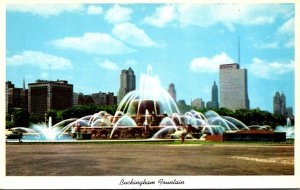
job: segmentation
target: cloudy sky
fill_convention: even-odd
[[[215,80],[219,86],[219,64],[238,62],[238,37],[240,41],[240,66],[248,70],[248,91],[251,108],[258,108],[273,112],[273,97],[276,91],[283,91],[287,98],[287,106],[294,106],[294,4],[97,4],[43,5],[29,4],[25,5],[6,5],[6,80],[12,81],[17,87],[21,87],[23,78],[29,83],[39,79],[63,79],[74,85],[74,91],[87,94],[101,91],[118,93],[120,70],[132,67],[137,77],[137,84],[141,73],[146,73],[148,65],[152,66],[154,74],[158,76],[162,85],[167,89],[169,84],[173,82],[177,91],[177,99],[184,99],[187,103],[196,98],[201,98],[206,102],[211,99],[211,87]]]

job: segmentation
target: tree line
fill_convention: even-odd
[[[221,116],[228,116],[233,117],[239,120],[248,126],[255,125],[268,125],[274,128],[275,127],[279,125],[283,125],[282,126],[286,125],[287,120],[286,116],[271,113],[267,111],[260,110],[259,108],[251,109],[238,109],[234,111],[230,109],[222,107],[223,108],[213,109],[211,110],[214,111],[220,115]],[[188,105],[178,105],[179,110],[183,113],[184,113],[193,109],[204,114],[208,111],[210,110],[206,109],[198,109]],[[294,125],[294,119],[292,116],[291,121],[292,125]]]
[[[66,119],[73,118],[80,118],[87,115],[92,115],[100,111],[105,111],[110,114],[114,114],[118,106],[114,105],[110,106],[88,105],[77,105],[64,110],[50,110],[44,114],[30,114],[27,110],[23,109],[14,109],[13,111],[6,114],[6,128],[19,127],[19,126],[26,127],[30,126],[33,124],[48,122],[48,119],[51,115],[52,119],[52,124],[54,124]]]
[[[54,124],[63,120],[71,118],[80,118],[87,115],[91,115],[100,111],[105,111],[110,114],[114,115],[118,105],[110,106],[86,105],[77,105],[70,108],[63,110],[50,110],[45,114],[30,114],[27,110],[23,109],[14,109],[13,111],[6,114],[6,128],[9,128],[19,126],[27,127],[33,124],[46,122],[51,115],[52,118],[52,123]],[[286,117],[281,115],[273,114],[267,111],[263,111],[257,108],[255,109],[239,109],[235,111],[231,110],[227,108],[212,109],[222,116],[228,116],[233,117],[241,121],[248,126],[253,125],[268,125],[274,127],[280,125],[286,125]],[[209,110],[205,109],[197,109],[187,105],[178,105],[180,112],[184,113],[193,109],[204,114]],[[293,126],[294,119],[290,118]]]

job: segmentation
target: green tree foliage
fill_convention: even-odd
[[[214,109],[213,111],[217,112],[220,116],[228,116],[233,117],[241,121],[248,126],[255,125],[268,125],[272,127],[275,127],[279,125],[286,125],[286,117],[281,115],[272,114],[272,113],[266,111],[262,111],[258,108],[254,109],[248,109],[250,110],[244,109],[239,109],[235,111],[231,110],[227,108],[222,108],[218,109]],[[195,110],[199,111],[204,114],[207,110],[206,109],[202,109],[202,110],[197,109]],[[293,118],[291,118],[293,125]]]
[[[46,114],[47,120],[48,120],[50,116],[52,119],[52,123],[53,125],[57,123],[58,123],[58,122],[63,120],[62,113],[62,111],[53,110],[49,110]]]
[[[23,109],[15,109],[12,111],[12,115],[9,117],[14,117],[9,119],[11,120],[10,127],[14,126],[13,127],[19,126],[26,127],[29,125],[29,117],[30,115],[27,110]]]
[[[177,104],[177,106],[179,110],[181,113],[185,113],[191,110],[193,108],[189,105],[181,104]]]
[[[113,115],[115,112],[117,107],[115,106],[105,106],[87,105],[76,105],[78,106],[74,106],[63,111],[62,111],[61,115],[63,119],[74,118],[80,118],[87,115],[91,115],[100,111],[104,111],[108,112],[108,113]]]
[[[31,114],[30,117],[30,123],[33,124],[44,122],[45,122],[45,115],[43,114]]]

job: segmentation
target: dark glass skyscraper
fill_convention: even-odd
[[[211,101],[207,102],[206,108],[207,107],[208,109],[212,109],[219,108],[218,92],[218,85],[217,87],[215,80],[214,83],[212,87]]]

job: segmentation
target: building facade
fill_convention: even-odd
[[[279,92],[276,92],[274,97],[273,98],[273,113],[276,114],[282,115],[286,115],[286,98],[283,92],[282,93],[281,95]]]
[[[289,117],[293,117],[293,108],[290,106],[286,108],[286,116]]]
[[[91,94],[91,96],[96,105],[116,105],[117,103],[117,98],[112,92],[104,93],[102,92],[97,93]]]
[[[5,102],[6,106],[6,112],[10,112],[15,108],[21,108],[27,110],[28,108],[28,91],[29,90],[25,89],[25,84],[23,84],[23,88],[15,88],[14,84],[9,81],[7,81],[6,84],[6,89],[5,93],[6,98]]]
[[[240,68],[239,64],[234,63],[232,64],[226,64],[220,65],[220,71],[219,75],[220,85],[220,107],[225,107],[233,110],[240,109],[249,109],[249,103],[247,83],[247,70],[245,69],[240,69]]]
[[[211,101],[208,101],[206,105],[207,108],[210,109],[215,109],[219,108],[218,92],[218,85],[217,87],[215,80],[214,83],[212,87]]]
[[[8,112],[9,108],[9,103],[7,102],[9,102],[8,98],[9,100],[8,96],[9,98],[8,93],[10,88],[14,88],[14,83],[13,85],[11,81],[6,81],[5,86],[5,100],[6,112]]]
[[[78,96],[78,104],[81,105],[92,105],[90,104],[106,106],[109,105],[117,105],[117,97],[111,92],[106,93],[100,92],[98,93],[94,93],[90,95],[83,95],[81,92]]]
[[[74,91],[73,96],[73,105],[78,105],[78,93],[75,93]]]
[[[28,84],[29,89],[28,90],[28,109],[29,113],[34,114],[43,114],[50,110],[51,109],[58,110],[62,110],[73,106],[73,85],[64,80],[51,81],[43,80],[37,80],[36,83],[32,83]]]
[[[191,103],[191,106],[195,108],[202,109],[206,108],[205,107],[205,102],[201,99],[203,98],[196,98],[198,99],[194,99]]]
[[[178,100],[178,104],[177,102],[178,105],[182,105],[186,106],[187,105],[185,101],[186,100]]]
[[[171,97],[172,97],[175,102],[176,102],[176,91],[175,86],[172,82],[169,86],[168,91]]]
[[[128,70],[122,70],[120,76],[120,87],[118,95],[118,102],[120,102],[127,93],[136,89],[136,78],[134,72],[130,66]]]

